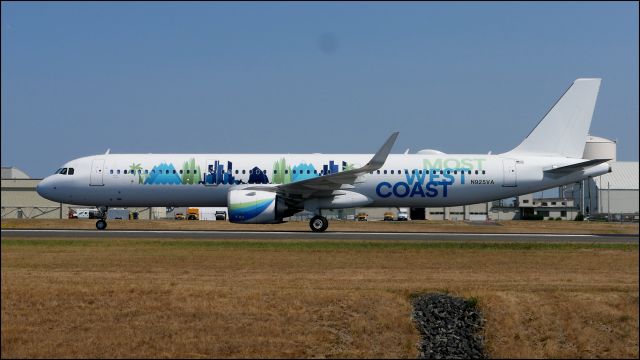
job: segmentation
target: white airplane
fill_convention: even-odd
[[[107,227],[106,214],[109,207],[193,206],[228,207],[229,221],[239,223],[280,223],[285,218],[304,210],[315,213],[309,224],[312,231],[325,231],[329,222],[322,214],[322,210],[358,207],[439,207],[479,203],[540,191],[610,172],[609,159],[585,160],[582,156],[600,85],[601,79],[577,79],[525,139],[513,150],[500,154],[447,154],[433,150],[424,150],[414,154],[389,154],[399,133],[393,133],[375,155],[351,154],[109,154],[84,157],[70,161],[39,183],[37,190],[40,195],[52,201],[71,204],[97,206],[101,215],[96,224],[97,229],[103,230]]]

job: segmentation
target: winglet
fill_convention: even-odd
[[[384,164],[400,132],[395,132],[391,134],[391,135],[384,144],[373,157],[362,169],[366,171],[373,171],[381,168]]]

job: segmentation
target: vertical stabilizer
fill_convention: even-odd
[[[570,87],[525,139],[522,143],[508,153],[513,154],[523,154],[577,158],[582,158],[586,140],[595,106],[601,79],[576,79]]]

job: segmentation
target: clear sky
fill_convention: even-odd
[[[639,89],[638,2],[530,3],[235,3],[126,3],[36,3],[2,1],[1,30],[1,166],[17,166],[33,177],[45,177],[66,161],[82,156],[104,153],[110,147],[114,153],[373,153],[393,131],[401,131],[393,153],[431,148],[450,153],[499,153],[516,146],[577,77],[603,77],[590,133],[618,140],[618,160],[638,160]]]

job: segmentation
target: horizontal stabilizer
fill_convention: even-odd
[[[595,159],[565,166],[552,168],[544,171],[547,173],[567,173],[577,171],[593,166],[612,160],[613,159]]]

